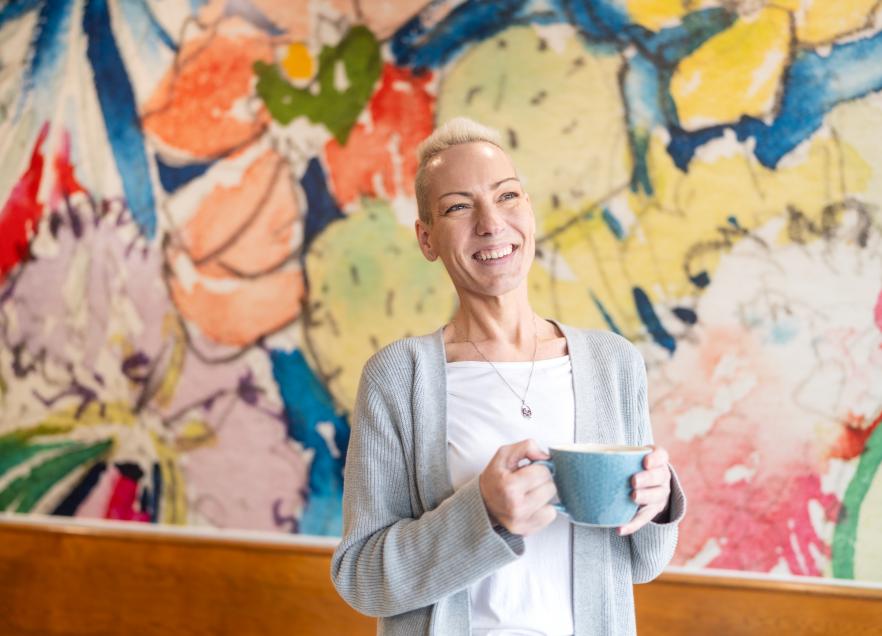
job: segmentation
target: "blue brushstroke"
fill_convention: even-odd
[[[586,11],[608,30],[615,33],[627,32],[634,25],[627,10],[626,4],[626,0],[577,0],[569,2],[570,5],[579,4],[584,5]]]
[[[685,17],[680,25],[655,33],[631,21],[624,2],[620,0],[551,0],[541,4],[541,10],[533,3],[522,0],[506,0],[498,2],[466,0],[434,26],[429,26],[427,14],[435,9],[432,3],[422,12],[401,26],[391,39],[391,49],[397,65],[418,68],[435,68],[444,64],[460,53],[467,45],[484,40],[513,25],[569,23],[577,27],[585,37],[586,46],[612,45],[619,50],[633,43],[650,55],[657,55],[672,65],[709,37],[730,25],[734,18],[729,12],[717,8],[697,11]]]
[[[299,531],[305,534],[338,536],[342,534],[342,509],[343,469],[349,438],[349,427],[345,416],[337,414],[329,394],[312,372],[301,352],[297,350],[290,353],[273,349],[270,354],[274,377],[285,405],[289,435],[307,449],[312,449],[314,453],[310,468],[308,499],[299,524]],[[331,423],[334,428],[334,442],[341,455],[335,458],[317,428],[319,423]]]
[[[635,31],[631,32],[634,43],[638,46],[643,54],[653,59],[662,68],[673,68],[685,57],[691,54],[710,38],[727,29],[736,21],[738,15],[723,8],[710,8],[692,12],[684,16],[679,24],[661,29],[657,32],[650,31],[645,34]]]
[[[771,168],[775,167],[780,159],[821,127],[824,115],[839,103],[859,98],[882,89],[882,32],[871,38],[834,46],[828,55],[823,56],[813,51],[805,51],[798,56],[789,68],[780,113],[766,133],[757,139],[756,157],[764,165]]]
[[[553,0],[551,4],[563,14],[565,21],[575,26],[590,40],[605,42],[615,41],[619,38],[620,33],[603,21],[594,9],[593,3],[580,0]],[[613,15],[613,22],[619,21],[620,16]]]
[[[196,178],[204,174],[215,162],[199,163],[190,163],[179,166],[168,164],[163,161],[159,155],[155,157],[160,184],[167,193],[172,193]]]
[[[652,130],[666,124],[659,105],[660,86],[658,70],[648,58],[638,54],[631,59],[624,70],[623,91],[627,106],[626,113],[626,121],[629,145],[633,163],[631,179],[631,190],[636,193],[642,191],[650,196],[654,190],[650,178],[646,159]]]
[[[305,256],[313,240],[333,221],[344,218],[344,215],[337,205],[336,201],[329,191],[327,186],[325,174],[317,158],[313,158],[308,162],[306,171],[301,179],[301,183],[307,199],[307,212],[304,224],[303,251],[301,260],[305,262]]]
[[[433,27],[426,26],[423,22],[423,14],[418,14],[401,26],[391,39],[391,51],[398,66],[420,68],[435,68],[446,63],[461,51],[467,44],[489,38],[508,27],[520,9],[525,5],[526,0],[500,0],[496,2],[488,2],[480,0],[467,0],[452,11]]]
[[[697,323],[697,314],[692,309],[684,307],[676,307],[671,311],[676,317],[686,324],[693,325]]]
[[[677,166],[685,172],[698,148],[714,138],[722,136],[727,129],[733,130],[740,142],[750,138],[756,139],[754,154],[760,163],[770,169],[774,169],[780,160],[821,127],[825,115],[838,104],[882,90],[882,32],[869,38],[834,46],[828,55],[824,56],[812,51],[801,52],[792,63],[785,78],[783,97],[779,111],[773,122],[769,125],[753,117],[742,117],[737,123],[715,126],[690,133],[679,129],[672,129],[668,151]]]
[[[96,462],[86,473],[75,486],[56,507],[51,513],[52,515],[67,516],[73,516],[98,483],[101,476],[108,466],[105,462]]]
[[[799,329],[796,323],[792,321],[777,321],[773,324],[769,334],[767,340],[775,344],[786,344],[792,340],[798,334]]]
[[[654,191],[648,169],[647,159],[650,137],[653,130],[659,127],[677,126],[679,122],[674,102],[669,90],[670,83],[674,70],[681,59],[694,51],[706,40],[729,27],[736,17],[721,8],[691,13],[678,25],[645,35],[635,30],[631,31],[632,40],[638,47],[638,52],[629,61],[625,69],[623,92],[626,103],[626,120],[629,144],[633,163],[631,179],[631,191],[652,195]]]
[[[627,64],[623,85],[624,93],[628,106],[628,113],[629,124],[634,127],[650,130],[655,126],[664,124],[664,119],[658,102],[659,88],[659,80],[658,71],[652,61],[643,55],[637,54]]]
[[[676,350],[676,342],[672,335],[665,329],[658,317],[646,293],[639,287],[634,287],[633,292],[634,302],[640,318],[650,335],[656,343],[667,350],[672,353]]]
[[[195,14],[210,0],[189,0],[191,14]]]
[[[706,288],[710,283],[710,279],[708,274],[705,270],[697,274],[688,276],[690,280],[697,288]]]
[[[141,494],[139,500],[139,508],[142,513],[147,513],[151,522],[155,522],[155,511],[151,507],[153,500],[149,487],[145,487],[141,490]]]
[[[679,119],[673,98],[670,93],[671,78],[681,60],[691,54],[712,37],[729,28],[737,20],[737,14],[721,8],[712,8],[693,12],[684,16],[680,24],[665,28],[644,40],[635,41],[644,55],[652,59],[658,70],[658,107],[660,114],[667,125],[679,125]]]
[[[35,28],[35,33],[31,46],[33,55],[23,77],[23,89],[19,100],[20,108],[32,91],[39,87],[42,93],[49,95],[55,93],[55,81],[60,75],[63,62],[67,53],[73,5],[73,0],[59,0],[42,4]],[[47,104],[42,98],[34,101],[38,108],[45,108]]]
[[[143,136],[134,95],[112,31],[110,17],[106,0],[86,0],[83,18],[83,29],[88,38],[87,53],[94,72],[94,83],[104,119],[109,141],[131,214],[143,234],[149,238],[154,238],[156,231],[155,205]]]
[[[618,240],[623,240],[625,237],[625,232],[619,220],[606,208],[603,209],[602,217],[607,226],[613,234]]]
[[[666,148],[674,163],[681,171],[686,172],[691,161],[697,149],[713,139],[721,136],[732,126],[722,125],[717,125],[692,132],[688,132],[677,126],[669,126],[670,140]]]
[[[160,512],[163,490],[163,484],[161,468],[159,462],[152,464],[152,488],[151,490],[152,496],[150,504],[151,517],[151,521],[155,523],[160,522]]]
[[[8,22],[13,21],[30,12],[35,10],[46,2],[46,0],[13,0],[0,9],[0,29]]]
[[[603,304],[593,291],[589,291],[591,297],[596,307],[601,314],[611,331],[622,336],[622,333],[613,318],[608,312]]]
[[[133,39],[139,46],[140,53],[152,56],[161,54],[164,49],[174,52],[178,51],[178,46],[160,23],[151,9],[144,0],[127,0],[118,4],[125,17],[125,21],[132,33]],[[143,44],[144,50],[140,49]]]
[[[247,0],[228,0],[225,9],[224,14],[229,17],[236,16],[245,20],[257,28],[272,36],[278,36],[285,35],[286,31],[275,24],[261,11]]]

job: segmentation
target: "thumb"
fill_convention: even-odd
[[[513,471],[518,468],[520,463],[525,459],[533,461],[538,460],[549,459],[550,456],[541,448],[535,440],[531,439],[526,439],[509,446],[505,457],[506,466]]]

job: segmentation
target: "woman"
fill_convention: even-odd
[[[672,556],[686,501],[660,447],[645,457],[644,470],[633,477],[633,496],[640,506],[633,520],[619,529],[573,526],[550,505],[556,491],[548,468],[529,461],[547,458],[545,447],[572,442],[651,444],[644,366],[639,353],[626,340],[608,332],[579,330],[537,317],[529,305],[527,277],[535,252],[535,221],[530,202],[494,131],[460,117],[437,129],[421,146],[416,188],[419,216],[415,233],[425,258],[443,261],[461,303],[451,322],[431,335],[400,340],[379,351],[365,366],[358,394],[344,481],[344,536],[333,557],[332,576],[340,595],[358,611],[380,617],[380,634],[501,635],[634,634],[633,585],[656,577]]]

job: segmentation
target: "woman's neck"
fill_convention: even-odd
[[[532,350],[535,340],[538,320],[532,310],[515,314],[492,315],[488,314],[478,314],[460,310],[456,314],[451,321],[452,331],[456,342],[481,343],[508,348]]]
[[[487,359],[503,361],[533,360],[539,338],[537,331],[544,322],[535,315],[523,290],[518,291],[501,297],[482,297],[460,294],[460,307],[445,330],[444,337],[449,360],[476,360]]]

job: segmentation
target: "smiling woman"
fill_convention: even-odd
[[[450,322],[429,335],[402,339],[377,352],[364,367],[358,392],[344,483],[344,536],[333,558],[332,575],[339,594],[360,612],[380,617],[381,634],[634,634],[635,626],[632,585],[655,578],[672,557],[686,499],[663,449],[655,447],[630,481],[631,497],[639,506],[632,520],[617,528],[573,524],[551,504],[557,490],[548,467],[534,462],[548,459],[547,449],[575,441],[634,446],[652,444],[646,395],[646,375],[642,357],[625,339],[611,333],[575,329],[537,316],[530,305],[526,280],[534,259],[536,224],[531,202],[495,131],[459,117],[436,130],[420,147],[415,186],[419,215],[414,231],[421,250],[428,261],[441,261],[456,290],[460,305]]]
[[[455,145],[434,153],[424,150],[423,167],[417,177],[417,186],[420,217],[416,224],[417,238],[424,255],[431,261],[440,258],[458,291],[461,303],[480,302],[490,296],[500,297],[513,291],[524,279],[532,263],[535,247],[535,220],[528,195],[524,192],[511,161],[498,145],[485,141],[475,141]],[[453,120],[452,127],[464,126],[464,120]]]

